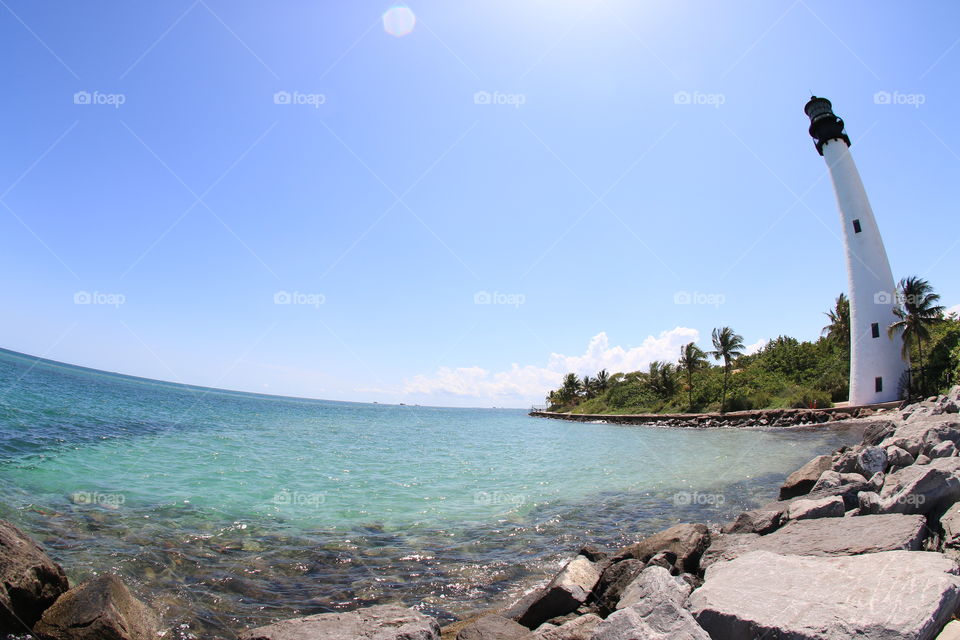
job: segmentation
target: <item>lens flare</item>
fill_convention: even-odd
[[[402,5],[394,5],[382,15],[384,30],[388,33],[396,37],[402,37],[407,35],[413,31],[416,21],[416,16],[410,8]]]

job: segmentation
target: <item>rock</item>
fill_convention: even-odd
[[[831,489],[838,488],[844,485],[854,483],[866,483],[867,481],[865,477],[857,473],[842,473],[832,470],[828,470],[823,472],[810,493]]]
[[[467,625],[457,633],[456,640],[529,640],[533,634],[529,629],[508,618],[495,614],[481,617]]]
[[[929,457],[932,459],[950,457],[958,455],[956,446],[953,442],[948,440],[940,443],[932,447],[929,451]]]
[[[539,594],[516,620],[522,625],[530,629],[534,629],[547,620],[573,612],[584,603],[599,580],[600,574],[594,563],[583,556],[577,556],[569,562]]]
[[[872,491],[878,493],[882,490],[886,475],[885,473],[878,473],[873,475],[868,482],[865,488],[866,491]]]
[[[34,627],[34,635],[43,640],[154,640],[158,633],[158,619],[147,606],[135,598],[123,582],[116,575],[106,574],[85,582],[61,595],[53,605],[44,612],[41,619]]]
[[[669,552],[664,551],[657,554],[650,558],[646,566],[655,566],[663,568],[669,572],[673,570],[677,559],[675,555]]]
[[[355,640],[360,637],[366,640],[440,640],[440,630],[437,621],[414,610],[394,605],[379,605],[343,613],[326,613],[288,620],[242,632],[239,636],[239,640]]]
[[[841,453],[835,458],[832,466],[832,470],[842,473],[849,473],[857,471],[857,463],[859,451],[863,447],[854,447],[856,448]]]
[[[726,524],[722,529],[722,533],[752,533],[763,534],[768,533],[776,529],[781,525],[783,512],[782,510],[766,510],[758,509],[753,511],[744,512],[739,515],[731,522]]]
[[[692,590],[690,585],[681,578],[672,576],[668,570],[658,566],[651,566],[643,570],[638,577],[631,582],[623,592],[623,596],[616,606],[618,610],[633,606],[644,600],[655,598],[667,598],[680,608]]]
[[[557,627],[549,630],[539,631],[535,634],[535,640],[590,640],[592,637],[597,627],[603,620],[597,615],[593,614],[588,614],[580,616]]]
[[[913,465],[887,475],[880,496],[880,513],[895,513],[924,514],[944,509],[960,499],[960,479],[956,476],[960,468],[960,458],[953,457],[936,459],[925,465]]]
[[[592,562],[596,563],[600,563],[608,559],[609,554],[594,545],[587,544],[577,554],[585,557]]]
[[[915,461],[915,457],[903,448],[896,446],[888,446],[885,451],[886,451],[890,468],[901,467],[912,465]]]
[[[818,518],[842,517],[845,510],[844,500],[839,496],[834,496],[817,500],[798,500],[791,505],[787,512],[787,520],[795,520]]]
[[[645,564],[639,560],[629,558],[609,565],[603,572],[594,590],[594,598],[602,613],[606,615],[615,610],[625,588],[643,571]]]
[[[930,463],[931,459],[929,456],[921,454],[916,459],[915,464],[920,465],[927,465]]]
[[[861,492],[858,495],[859,504],[858,509],[858,514],[877,514],[880,510],[880,497],[878,493],[873,491]]]
[[[874,446],[878,445],[884,440],[892,435],[895,431],[898,425],[894,421],[888,420],[877,420],[869,424],[864,431],[862,443],[867,446]]]
[[[943,530],[943,542],[944,546],[957,548],[960,547],[960,501],[951,506],[940,518],[940,524]]]
[[[879,446],[884,447],[885,451],[892,447],[896,447],[906,451],[915,458],[921,453],[922,446],[921,439],[914,437],[892,437],[884,440]]]
[[[854,556],[824,557],[780,555],[766,551],[755,551],[728,562],[716,563],[707,571],[705,585],[691,594],[688,605],[700,625],[714,638],[788,638],[792,640],[844,640],[855,638],[931,640],[960,604],[960,579],[955,562],[938,553],[911,551],[891,551]]]
[[[953,620],[946,625],[939,635],[936,636],[936,640],[960,640],[960,621],[956,620]]]
[[[0,635],[26,633],[40,618],[44,610],[51,606],[59,596],[68,590],[68,582],[63,570],[30,538],[15,526],[0,519]]]
[[[592,640],[710,640],[710,636],[700,627],[688,611],[678,606],[668,599],[661,600],[653,599],[616,611],[596,627]]]
[[[710,535],[706,526],[702,524],[678,524],[618,551],[613,560],[633,558],[646,562],[658,553],[665,552],[672,553],[676,558],[676,566],[681,571],[697,572],[699,559],[710,542]]]
[[[786,555],[830,556],[856,555],[897,550],[920,550],[926,535],[926,521],[924,516],[893,514],[889,515],[864,515],[852,518],[801,520],[791,522],[775,532],[764,536],[749,534],[724,535],[716,537],[701,560],[701,567],[706,568],[720,561],[728,561],[754,551],[764,550]]]
[[[870,477],[877,473],[886,471],[887,462],[887,456],[884,448],[877,446],[870,446],[861,450],[857,456],[856,470],[866,477]]]
[[[832,456],[822,455],[811,460],[787,478],[779,493],[779,500],[785,500],[809,493],[824,471],[831,469],[833,463]]]

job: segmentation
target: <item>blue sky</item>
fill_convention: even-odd
[[[882,229],[895,275],[928,277],[949,307],[958,303],[960,132],[957,125],[960,6],[952,3],[555,1],[419,2],[407,5],[417,24],[401,38],[384,31],[385,3],[197,1],[46,3],[4,0],[0,4],[0,43],[4,55],[0,179],[1,346],[62,361],[152,378],[253,391],[335,399],[475,406],[523,406],[540,398],[565,370],[635,369],[656,358],[674,358],[681,343],[695,338],[705,347],[712,327],[730,324],[752,345],[781,333],[812,340],[824,324],[823,313],[846,285],[839,224],[826,167],[807,136],[803,106],[811,92],[831,98],[853,141],[853,151]]]

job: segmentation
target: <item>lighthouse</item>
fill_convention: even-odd
[[[882,238],[860,176],[849,149],[851,142],[844,129],[844,122],[833,113],[831,101],[814,95],[803,109],[810,120],[809,132],[820,155],[824,157],[830,172],[842,224],[849,289],[851,350],[849,400],[851,405],[864,405],[897,400],[902,377],[906,369],[898,343],[888,336],[887,328],[895,319],[893,311],[897,303],[894,281]]]

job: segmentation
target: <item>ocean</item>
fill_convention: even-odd
[[[677,429],[580,423],[531,418],[523,410],[443,408],[352,403],[258,395],[154,381],[87,369],[0,350],[0,516],[32,534],[66,570],[73,584],[102,572],[115,572],[158,611],[175,638],[233,636],[233,631],[282,618],[390,602],[414,606],[444,622],[513,598],[553,572],[585,542],[615,547],[681,521],[719,522],[774,498],[785,476],[812,457],[858,440],[857,434],[831,429]]]

